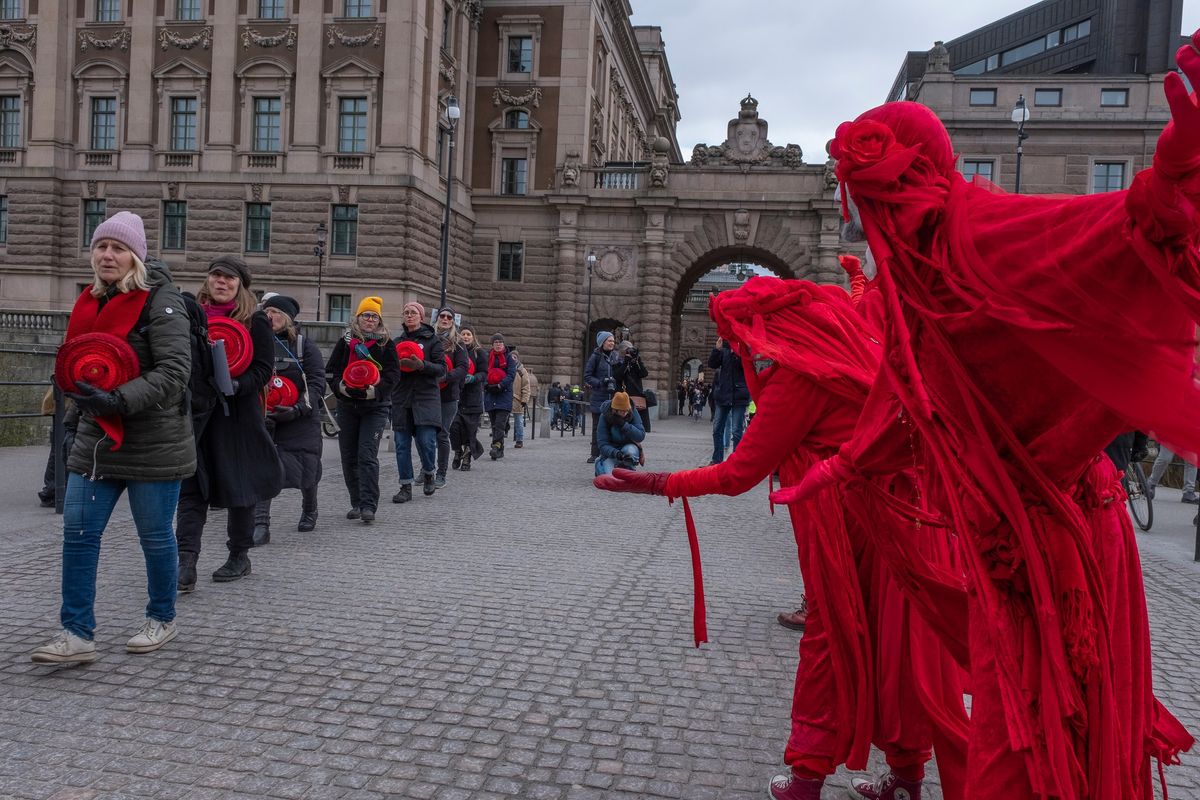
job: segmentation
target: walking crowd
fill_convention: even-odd
[[[233,582],[251,573],[250,550],[270,543],[273,501],[284,488],[300,490],[299,532],[314,531],[318,522],[317,488],[322,476],[322,416],[327,390],[332,394],[349,520],[374,523],[380,500],[379,450],[386,425],[393,431],[399,486],[392,503],[412,502],[415,481],[427,498],[446,485],[448,469],[467,471],[486,453],[494,461],[504,457],[506,435],[512,425],[516,448],[524,447],[524,411],[537,399],[537,380],[498,332],[486,348],[450,306],[439,309],[431,326],[420,302],[405,303],[396,334],[386,326],[381,297],[365,297],[327,360],[296,324],[301,305],[293,297],[271,292],[255,298],[250,268],[237,256],[216,257],[194,296],[179,290],[165,264],[148,256],[143,220],[135,214],[119,211],[96,227],[90,244],[94,281],[76,300],[55,365],[55,382],[67,398],[61,632],[31,654],[34,663],[83,663],[96,659],[94,605],[101,539],[119,497],[126,492],[146,562],[148,601],[142,625],[127,643],[128,652],[150,653],[176,637],[175,596],[196,590],[198,560],[210,508],[226,509],[227,560],[211,575],[214,582]],[[478,440],[483,414],[490,419],[490,449]],[[38,495],[53,502],[52,483]],[[421,474],[414,474],[413,444]]]

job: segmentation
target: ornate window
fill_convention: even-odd
[[[21,0],[0,0],[0,19],[7,20],[18,20],[23,19]]]
[[[205,139],[208,87],[208,72],[186,58],[177,58],[154,71],[158,102],[157,128],[160,133],[157,142],[159,169],[198,169]]]
[[[113,97],[92,97],[90,107],[90,142],[89,146],[91,150],[117,150],[116,128],[117,124],[117,99]]]
[[[2,95],[0,99],[0,149],[16,149],[22,146],[22,98],[18,95]]]
[[[339,171],[363,171],[369,169],[376,142],[376,122],[379,105],[378,94],[382,74],[377,67],[355,56],[348,56],[322,70],[325,104],[323,148],[327,169]]]
[[[260,19],[286,19],[285,0],[257,0],[257,17]]]
[[[282,103],[280,97],[254,97],[253,133],[252,148],[255,152],[279,152],[281,148],[281,142],[280,133],[281,129]]]
[[[341,97],[339,101],[338,130],[338,153],[364,153],[367,149],[367,99],[363,97]]]
[[[538,78],[539,68],[538,62],[540,39],[543,21],[539,15],[510,15],[500,17],[497,21],[500,38],[498,73],[503,81],[533,82]]]
[[[163,226],[161,250],[181,251],[186,249],[186,237],[187,205],[186,201],[164,201],[163,206]]]
[[[509,36],[507,40],[507,73],[532,73],[533,63],[533,36],[522,35],[520,36]]]
[[[372,17],[372,4],[371,0],[345,0],[344,5],[344,17],[349,18],[368,18]]]
[[[530,127],[529,112],[523,109],[511,109],[505,112],[504,125],[505,129],[527,129]]]
[[[197,132],[198,98],[185,96],[171,98],[170,141],[170,149],[178,151],[197,151]]]
[[[528,162],[526,158],[506,157],[501,159],[501,195],[523,195],[527,194],[528,168]]]
[[[120,8],[120,0],[96,0],[96,7],[95,22],[120,22],[122,19]]]
[[[240,106],[240,131],[239,148],[242,153],[242,169],[282,171],[289,140],[293,70],[289,64],[270,57],[262,57],[243,64],[238,70]]]
[[[536,177],[533,172],[537,156],[537,142],[542,127],[530,117],[528,108],[508,107],[488,125],[492,140],[493,174],[492,185],[500,194],[520,196],[528,194],[531,188],[536,185]]]
[[[127,73],[122,65],[101,58],[82,63],[75,69],[77,113],[76,137],[78,142],[77,167],[88,168],[119,169],[119,152],[123,146],[123,137]]]
[[[201,8],[201,0],[175,0],[175,20],[180,21],[198,21],[203,19]]]
[[[245,245],[244,249],[246,253],[269,253],[270,247],[271,217],[271,203],[252,202],[246,204],[245,225]]]

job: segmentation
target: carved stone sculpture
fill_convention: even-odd
[[[567,153],[565,162],[562,171],[562,184],[564,188],[574,188],[578,187],[581,173],[581,164],[580,153],[573,151]]]
[[[749,95],[741,101],[738,117],[729,121],[727,128],[727,139],[719,146],[695,145],[690,162],[693,166],[741,166],[745,168],[761,165],[790,169],[799,169],[803,164],[803,152],[797,144],[791,144],[781,147],[772,145],[767,136],[768,123],[759,116],[757,100]]]

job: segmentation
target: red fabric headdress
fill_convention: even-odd
[[[268,410],[283,406],[295,406],[299,399],[299,392],[294,382],[287,377],[275,375],[268,383],[268,389],[265,402]]]
[[[208,320],[208,335],[210,342],[224,341],[227,360],[231,377],[238,377],[246,371],[253,359],[253,344],[248,328],[228,317],[213,317]]]

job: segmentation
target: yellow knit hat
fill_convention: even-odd
[[[375,296],[369,296],[363,298],[359,304],[354,316],[360,315],[365,312],[372,312],[382,317],[382,298]]]

